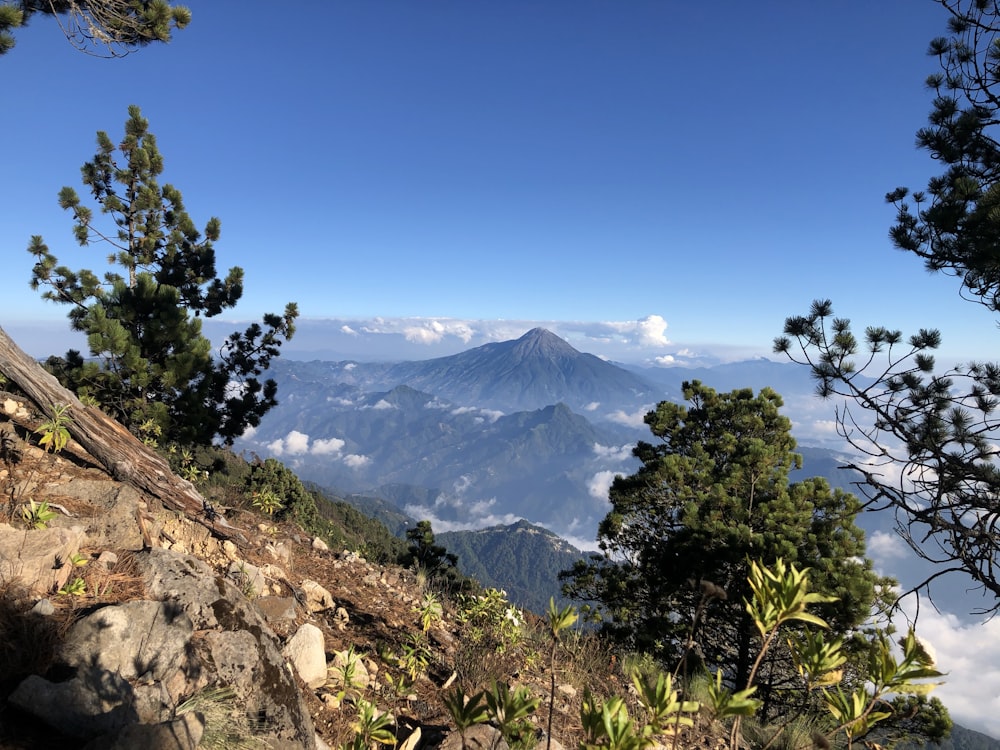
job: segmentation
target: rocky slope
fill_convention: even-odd
[[[247,509],[227,509],[226,518],[247,542],[221,541],[203,524],[162,507],[127,484],[114,481],[72,441],[58,456],[38,448],[28,405],[0,395],[0,487],[5,498],[0,535],[0,748],[171,748],[222,747],[319,748],[352,742],[366,700],[388,714],[392,733],[409,747],[457,747],[462,744],[442,700],[451,684],[478,691],[495,680],[528,687],[542,703],[532,719],[537,737],[548,724],[551,675],[546,670],[549,643],[539,623],[523,622],[514,638],[485,638],[471,608],[461,611],[443,594],[440,613],[428,605],[427,588],[410,570],[375,565],[348,551],[334,550],[291,525],[273,523]],[[559,658],[554,702],[553,747],[578,744],[580,695],[587,684],[603,695],[622,687],[609,654],[585,637],[575,637],[573,656]],[[35,528],[22,514],[46,501],[54,516]],[[500,748],[506,745],[491,727],[478,727],[479,742]],[[517,613],[503,611],[502,618],[519,620]]]

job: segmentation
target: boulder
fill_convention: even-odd
[[[312,623],[304,623],[285,646],[282,653],[291,663],[302,680],[311,688],[318,688],[327,682],[327,668],[324,637],[322,631]]]

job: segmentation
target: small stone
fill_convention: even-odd
[[[117,564],[119,560],[118,555],[111,551],[105,550],[100,553],[97,559],[98,562],[103,564],[109,568]]]
[[[329,552],[329,547],[321,538],[317,537],[313,539],[311,547],[315,550],[322,552]]]
[[[235,562],[238,558],[238,548],[231,540],[225,540],[222,545],[223,552],[228,559]]]
[[[311,612],[318,612],[333,608],[335,606],[335,602],[330,592],[316,582],[306,578],[301,584],[301,588],[305,595],[307,606]]]
[[[42,616],[48,616],[54,614],[55,610],[54,606],[49,599],[45,598],[40,600],[31,608],[30,613]]]

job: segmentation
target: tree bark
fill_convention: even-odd
[[[159,500],[164,506],[184,513],[193,520],[204,525],[221,537],[243,539],[241,533],[210,507],[191,482],[177,476],[164,459],[145,445],[120,424],[95,407],[84,405],[52,375],[31,358],[0,327],[0,371],[29,397],[41,412],[49,413],[54,404],[69,405],[71,421],[67,426],[70,435],[117,480],[127,483]]]

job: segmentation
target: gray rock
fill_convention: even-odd
[[[79,667],[86,666],[114,673],[127,680],[158,681],[168,676],[184,662],[186,649],[193,631],[192,622],[176,602],[134,601],[118,605],[105,607],[82,619],[71,628],[60,652],[60,659],[68,665]]]
[[[281,653],[278,640],[256,608],[228,581],[197,558],[155,548],[135,556],[150,597],[176,602],[191,619],[195,629],[209,631],[197,640],[195,650],[208,674],[214,674],[214,684],[229,686],[235,690],[237,700],[254,720],[267,726],[267,741],[274,747],[288,746],[311,750],[316,746],[312,721],[299,688]]]
[[[130,724],[139,723],[139,716],[134,705],[134,693],[128,682],[117,675],[98,669],[83,669],[70,681],[54,683],[36,675],[31,675],[21,682],[8,699],[9,703],[36,717],[65,734],[81,738],[90,738],[118,730]]]
[[[283,654],[292,664],[300,678],[311,688],[317,688],[325,684],[327,677],[327,668],[324,637],[322,631],[312,623],[304,623],[284,647]]]
[[[486,724],[477,724],[465,729],[465,743],[457,730],[450,732],[439,746],[440,750],[509,750],[509,746],[502,736],[498,729]]]
[[[293,597],[263,596],[254,600],[254,605],[273,629],[279,632],[286,631],[296,618],[296,602]]]
[[[318,583],[309,579],[302,580],[301,588],[305,595],[307,607],[313,612],[317,612],[326,610],[335,606],[335,602],[329,591],[328,591]]]
[[[83,750],[162,750],[196,750],[204,733],[204,718],[196,713],[187,713],[176,719],[153,724],[135,724],[127,726],[117,732],[104,735],[87,744]]]
[[[44,596],[57,590],[66,584],[73,566],[68,562],[70,556],[78,553],[84,538],[85,530],[81,525],[68,528],[56,527],[44,529],[18,529],[6,524],[0,524],[0,580],[8,581],[19,580],[36,594]]]
[[[83,738],[116,731],[132,723],[160,722],[171,717],[175,702],[162,681],[181,673],[185,675],[197,671],[188,660],[192,628],[190,620],[174,602],[135,601],[103,608],[81,619],[69,630],[57,656],[58,663],[76,669],[71,679],[56,683],[33,675],[20,684],[10,699],[13,704],[59,730]]]

